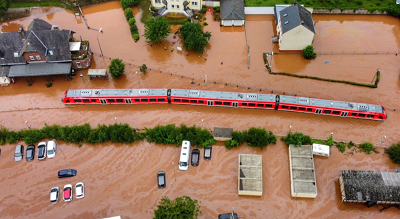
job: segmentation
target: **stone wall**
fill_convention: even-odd
[[[332,10],[326,9],[313,9],[313,14],[348,14],[357,15],[376,14],[378,15],[387,14],[387,12],[382,12],[377,10],[373,12],[369,12],[368,10],[364,9],[359,9],[355,10],[351,9],[346,9],[342,11],[341,9],[337,9],[337,8]]]

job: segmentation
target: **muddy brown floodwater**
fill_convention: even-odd
[[[345,204],[341,202],[337,180],[342,169],[384,171],[395,171],[396,167],[383,152],[383,148],[398,140],[400,112],[391,109],[399,109],[400,92],[400,57],[393,54],[351,55],[343,52],[360,51],[399,51],[399,20],[388,16],[359,16],[317,15],[313,16],[317,24],[314,45],[317,52],[343,53],[343,55],[319,55],[314,61],[306,61],[296,54],[279,54],[272,57],[272,70],[339,79],[344,77],[354,81],[370,83],[377,68],[381,70],[381,79],[376,89],[280,76],[269,75],[263,65],[262,52],[277,51],[277,45],[270,42],[275,30],[274,17],[268,15],[246,16],[247,41],[250,47],[250,68],[248,69],[246,40],[244,28],[220,27],[218,22],[214,22],[210,11],[206,14],[208,25],[204,29],[211,32],[212,36],[204,54],[182,51],[170,52],[170,48],[182,47],[182,42],[172,34],[161,44],[148,45],[143,37],[136,44],[132,38],[120,2],[110,2],[82,8],[90,27],[105,30],[102,34],[88,29],[72,12],[57,8],[43,8],[33,9],[31,17],[2,23],[1,31],[16,31],[20,25],[27,27],[33,18],[41,18],[64,29],[70,29],[76,32],[75,37],[89,40],[94,55],[92,68],[107,68],[111,58],[122,58],[126,63],[126,73],[119,79],[108,79],[96,78],[89,81],[85,71],[77,72],[84,74],[83,78],[76,77],[71,81],[64,81],[63,77],[54,77],[52,88],[46,88],[44,78],[34,78],[35,82],[30,88],[22,78],[8,87],[0,87],[0,124],[12,130],[26,129],[28,124],[35,128],[41,128],[45,124],[77,125],[87,123],[94,127],[100,124],[126,123],[133,127],[151,127],[173,123],[200,126],[203,118],[205,128],[226,127],[242,130],[252,127],[263,127],[280,136],[285,135],[289,130],[302,132],[316,138],[326,138],[333,132],[335,141],[371,142],[380,147],[379,154],[367,155],[359,152],[353,156],[341,153],[334,147],[330,158],[315,158],[318,195],[316,199],[291,199],[290,194],[290,185],[288,149],[282,142],[269,146],[262,151],[244,146],[228,151],[221,142],[214,146],[212,160],[207,162],[201,159],[199,167],[190,167],[188,172],[179,172],[172,164],[178,162],[179,148],[139,142],[129,146],[109,143],[94,146],[84,145],[80,148],[60,142],[60,147],[56,159],[40,161],[14,163],[13,158],[14,145],[3,145],[0,161],[0,215],[4,218],[99,218],[120,215],[124,218],[151,218],[155,207],[162,196],[173,198],[186,195],[201,201],[202,211],[200,218],[215,218],[218,213],[229,212],[232,208],[245,218],[397,218],[399,213],[395,207],[379,212],[381,206],[368,207],[360,204]],[[296,113],[259,110],[166,105],[135,105],[79,106],[65,107],[60,100],[65,90],[76,88],[174,88],[250,92],[259,93],[254,89],[247,89],[242,87],[260,88],[312,97],[378,104],[385,106],[389,117],[383,122],[337,118]],[[237,161],[239,153],[254,153],[263,155],[263,177],[264,193],[262,197],[237,196]],[[62,187],[69,183],[75,184],[80,181],[85,182],[85,199],[51,205],[49,201],[49,192],[52,186]],[[57,171],[64,168],[74,168],[78,170],[78,176],[67,179],[57,179]],[[156,185],[156,173],[163,169],[167,174],[167,189],[158,189]],[[140,21],[142,11],[134,7],[134,13],[141,36],[144,26]],[[147,74],[136,73],[141,64],[146,64],[150,69]],[[100,57],[99,42],[105,57]],[[217,81],[223,84],[214,84],[209,81]],[[203,82],[207,74],[208,83]]]

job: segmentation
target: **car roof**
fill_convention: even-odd
[[[58,191],[54,191],[50,193],[50,199],[52,200],[56,200]]]
[[[69,189],[65,190],[64,191],[64,198],[69,198],[70,197],[70,193],[71,193]]]
[[[27,149],[35,148],[35,145],[28,145]]]
[[[15,149],[15,152],[20,152],[22,145],[17,145]]]

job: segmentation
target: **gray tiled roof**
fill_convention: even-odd
[[[314,23],[312,18],[312,14],[306,9],[300,5],[296,3],[294,3],[294,4],[280,11],[279,15],[280,17],[282,29],[282,33],[285,33],[300,25],[302,25],[308,29],[312,32],[315,33]]]
[[[35,63],[33,64],[19,65],[11,66],[10,68],[9,77],[19,77],[34,76],[55,75],[70,74],[71,70],[71,63]]]
[[[41,19],[35,18],[34,18],[32,22],[29,25],[27,29],[27,31],[31,31],[31,30],[35,31],[42,30],[51,30],[52,26],[52,25]]]
[[[16,32],[5,32],[0,34],[0,65],[4,65],[21,64],[26,63],[26,62],[23,56],[19,56],[19,52],[22,46],[22,39],[20,33]],[[16,57],[15,57],[14,53],[17,53]]]
[[[223,20],[245,20],[244,5],[244,0],[220,0],[220,4],[221,18]]]

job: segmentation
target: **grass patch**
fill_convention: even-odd
[[[33,7],[44,7],[49,6],[65,8],[69,10],[77,10],[78,8],[67,4],[60,1],[47,1],[43,2],[12,2],[10,6],[10,8],[14,8]]]
[[[139,2],[139,6],[142,12],[142,16],[140,20],[143,24],[146,23],[147,20],[152,17],[152,13],[149,9],[149,8],[151,4],[151,2],[147,0],[140,0]]]

